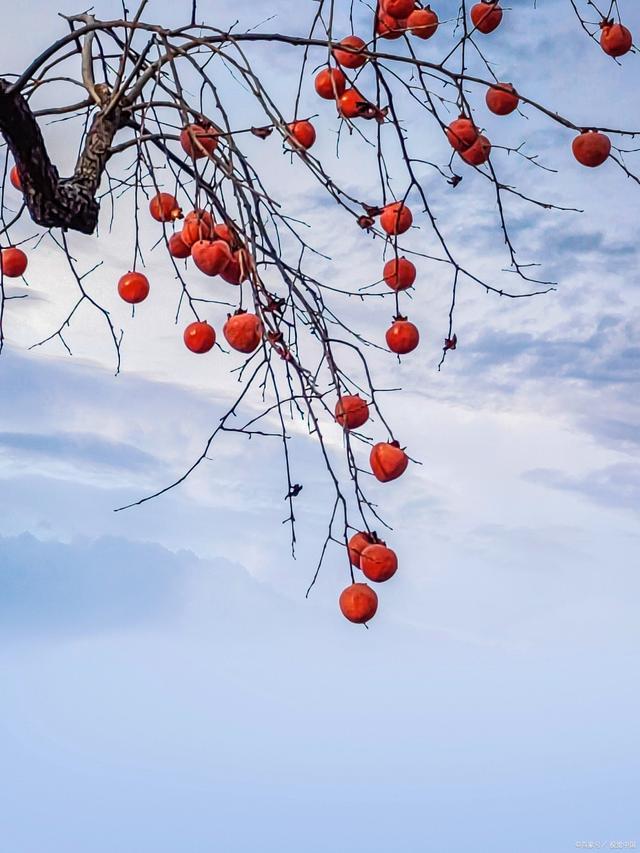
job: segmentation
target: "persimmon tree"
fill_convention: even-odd
[[[490,53],[519,9],[502,9],[498,0],[442,0],[432,8],[414,0],[381,0],[376,8],[361,0],[309,1],[307,33],[267,32],[268,23],[247,32],[214,18],[210,4],[185,3],[185,25],[173,29],[147,18],[147,1],[115,20],[101,20],[90,12],[63,18],[59,36],[25,68],[0,80],[0,130],[7,145],[2,190],[0,333],[4,342],[5,303],[26,295],[6,288],[7,281],[25,276],[30,255],[48,238],[64,256],[78,292],[62,324],[36,345],[62,343],[82,308],[96,312],[111,340],[118,372],[123,334],[92,286],[92,271],[80,268],[69,243],[73,235],[93,235],[100,225],[100,243],[109,243],[109,223],[127,199],[132,199],[131,246],[118,246],[118,257],[130,257],[112,291],[136,310],[149,310],[158,282],[145,276],[141,222],[147,218],[166,257],[166,279],[176,284],[178,344],[236,374],[240,392],[214,428],[202,452],[179,479],[136,503],[153,499],[183,482],[229,432],[280,440],[287,489],[287,519],[295,548],[295,501],[300,489],[290,457],[291,421],[302,421],[319,444],[334,493],[326,536],[311,586],[333,544],[352,580],[340,597],[341,610],[351,622],[366,622],[377,612],[377,594],[354,573],[378,584],[397,572],[396,554],[372,530],[385,524],[370,493],[368,475],[385,484],[403,475],[412,460],[394,424],[385,415],[368,357],[375,346],[412,359],[421,335],[407,314],[411,290],[420,299],[420,277],[433,268],[447,271],[451,294],[449,315],[442,317],[443,347],[438,369],[457,345],[455,312],[462,282],[497,298],[521,299],[544,295],[554,284],[537,278],[535,265],[519,262],[509,224],[509,198],[540,208],[566,209],[518,190],[501,176],[503,158],[510,154],[527,167],[547,168],[526,147],[507,148],[481,130],[489,113],[519,121],[527,110],[564,129],[577,162],[587,167],[617,168],[638,182],[626,159],[634,129],[598,127],[596,116],[563,116],[536,100],[523,81],[496,79]],[[363,237],[380,263],[379,282],[319,279],[313,259],[324,249],[288,211],[288,199],[269,182],[269,159],[283,146],[311,175],[342,215],[336,230],[350,226]],[[508,291],[456,257],[423,177],[449,188],[450,204],[458,204],[458,186],[473,169],[492,187],[501,237],[514,284]],[[602,61],[616,61],[634,49],[619,1],[567,0],[591,50],[602,51]],[[361,166],[377,180],[377,195],[362,199],[332,176],[334,161],[313,155],[318,134],[336,132],[336,158],[348,133],[362,142]],[[61,177],[47,147],[46,122],[80,119],[83,127],[71,140],[80,151],[73,175]],[[284,56],[297,80],[297,97],[285,103],[257,68],[252,54],[257,49]],[[381,301],[379,334],[371,338],[345,320],[344,305],[352,299]],[[415,140],[405,130],[403,108],[419,113],[444,143],[445,157],[430,153],[428,137]],[[343,429],[346,478],[327,445],[327,431]],[[223,75],[250,95],[252,107],[238,115],[235,100],[219,82]],[[246,140],[261,139],[265,156],[248,156]],[[211,278],[204,297],[193,286],[193,274]],[[318,119],[303,112],[310,95],[317,101]],[[23,237],[29,220],[40,228],[36,236]]]

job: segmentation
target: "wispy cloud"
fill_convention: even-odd
[[[624,508],[640,512],[640,464],[631,463],[629,464],[617,464],[580,475],[570,475],[558,470],[542,469],[532,469],[523,475],[528,481],[559,490],[573,492],[599,504],[613,508]]]
[[[138,448],[123,442],[111,441],[94,434],[76,433],[38,433],[0,432],[0,456],[4,452],[7,457],[13,459],[17,458],[30,459],[37,457],[76,464],[84,464],[116,470],[124,470],[138,472],[147,472],[157,467],[159,461],[153,456]]]
[[[632,384],[640,383],[640,347],[635,344],[635,329],[630,328],[629,321],[621,317],[605,316],[600,319],[592,333],[564,338],[543,337],[525,332],[514,332],[498,329],[486,332],[470,342],[469,349],[478,370],[509,364],[514,384],[524,375],[528,379],[574,379],[597,385],[617,383]]]

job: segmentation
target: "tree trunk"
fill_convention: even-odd
[[[93,233],[98,223],[99,205],[95,198],[109,155],[111,144],[117,132],[123,125],[123,103],[116,104],[107,112],[103,109],[96,114],[88,132],[84,148],[77,162],[73,176],[69,178],[60,178],[57,168],[50,160],[40,128],[27,102],[20,93],[10,93],[10,83],[0,78],[0,130],[13,154],[21,182],[25,201],[34,222],[44,227],[70,229],[86,234]],[[104,106],[110,100],[105,92]]]

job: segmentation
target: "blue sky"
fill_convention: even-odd
[[[435,369],[446,324],[450,280],[435,266],[421,266],[411,313],[424,331],[420,355],[402,364],[374,353],[371,357],[381,385],[405,387],[385,408],[420,461],[398,486],[371,486],[394,530],[388,536],[401,561],[369,632],[344,623],[335,597],[347,580],[341,555],[332,553],[310,600],[303,598],[326,527],[329,495],[316,445],[297,429],[291,452],[303,491],[297,500],[300,539],[297,560],[291,560],[284,527],[283,476],[269,441],[227,440],[180,490],[136,510],[115,514],[112,509],[168,483],[197,455],[234,389],[220,355],[198,359],[185,351],[173,322],[176,292],[158,252],[145,254],[155,299],[132,320],[112,296],[130,238],[125,212],[110,235],[74,240],[74,251],[86,267],[105,259],[91,284],[125,330],[122,374],[116,378],[105,330],[88,313],[69,331],[72,359],[56,343],[30,351],[28,346],[55,328],[73,298],[72,281],[52,246],[43,243],[29,260],[29,299],[10,302],[0,372],[0,727],[3,762],[0,803],[0,853],[259,851],[263,852],[475,850],[561,853],[582,840],[640,840],[638,821],[637,665],[640,534],[638,213],[637,189],[609,164],[592,173],[571,162],[569,136],[525,111],[529,118],[485,119],[494,140],[526,143],[560,174],[544,173],[497,150],[496,160],[509,182],[585,213],[552,214],[513,203],[509,210],[521,256],[561,283],[557,292],[537,300],[506,301],[463,286],[456,326],[461,345],[440,374]],[[585,40],[563,2],[515,3],[492,54],[502,79],[526,80],[529,94],[579,121],[632,125],[638,112],[638,70],[633,55],[619,69]],[[380,250],[360,233],[353,235],[295,164],[255,142],[271,180],[285,190],[292,214],[309,218],[317,245],[333,256],[317,272],[346,288],[379,277]],[[424,175],[450,240],[473,269],[511,285],[487,188],[467,174],[455,193]],[[49,3],[28,2],[5,24],[4,68],[19,68],[61,28]],[[336,164],[329,107],[317,148],[345,182],[373,193],[375,170],[362,165],[358,139],[347,140]],[[343,307],[349,320],[377,336],[393,309],[374,300]],[[220,4],[221,15],[253,25],[267,16],[259,4]],[[284,2],[269,6],[272,29],[301,26]],[[72,154],[63,125],[46,129],[60,163]],[[148,18],[177,17],[176,5],[150,0]],[[287,70],[290,60],[257,52],[257,62]],[[273,84],[280,99],[294,98],[285,72]],[[625,4],[629,27],[640,33],[640,12]],[[27,19],[43,21],[26,39],[17,38]],[[96,4],[103,17],[118,14],[118,2]],[[413,234],[414,248],[429,247],[428,230]],[[438,148],[441,139],[417,133],[409,137]],[[342,440],[337,429],[328,444],[338,459]],[[579,65],[584,79],[570,81],[570,67]],[[308,112],[323,110],[309,92]]]

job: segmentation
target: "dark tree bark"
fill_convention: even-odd
[[[99,205],[95,198],[109,155],[111,144],[117,132],[125,123],[122,101],[107,109],[108,93],[104,92],[103,105],[94,118],[72,177],[62,178],[49,157],[41,130],[26,100],[20,93],[11,91],[10,83],[0,78],[0,132],[4,137],[13,155],[23,188],[25,201],[34,222],[48,228],[58,227],[90,234],[94,232],[98,223]]]

